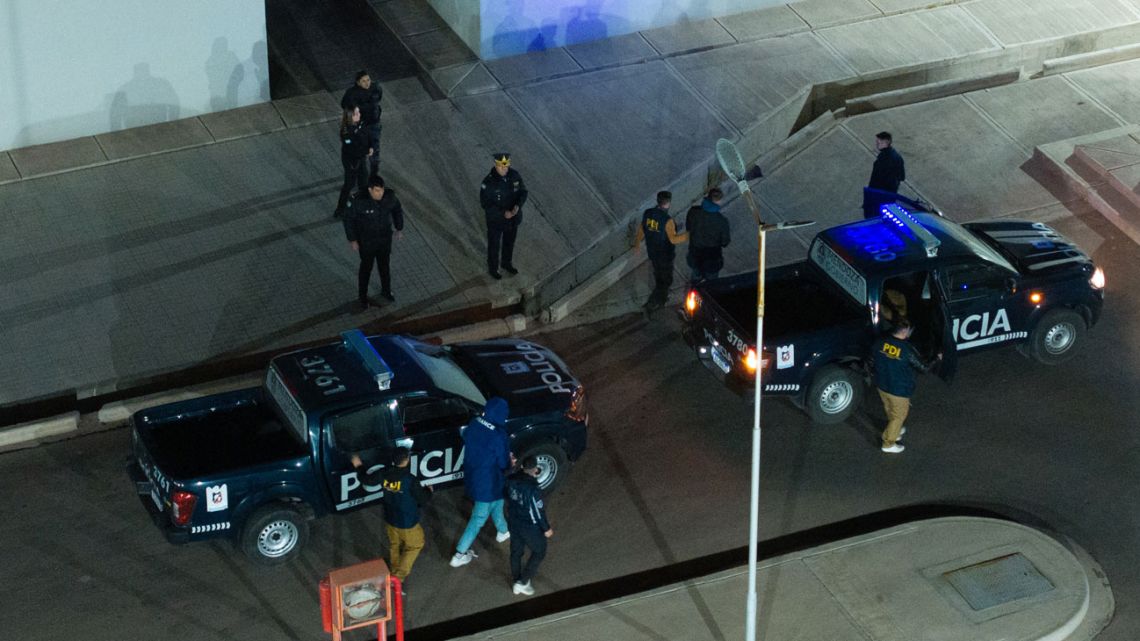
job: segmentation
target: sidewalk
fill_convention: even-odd
[[[810,1],[482,64],[433,48],[433,78],[450,98],[436,101],[404,80],[386,94],[381,170],[408,210],[408,227],[393,251],[395,305],[352,315],[356,264],[332,215],[340,174],[335,133],[336,97],[325,94],[48,146],[0,153],[0,193],[6,232],[0,239],[0,346],[8,364],[0,381],[0,408],[51,395],[92,396],[195,365],[318,339],[358,325],[382,328],[418,317],[492,307],[507,313],[522,305],[533,317],[613,262],[628,245],[628,225],[658,189],[673,189],[678,211],[699,195],[714,168],[713,143],[720,136],[737,140],[748,158],[760,158],[768,174],[758,189],[768,218],[815,218],[822,226],[851,218],[873,157],[869,143],[874,130],[891,129],[908,163],[911,190],[930,198],[957,220],[1020,213],[1064,219],[1061,202],[1022,170],[1038,144],[1140,122],[1136,62],[1119,62],[1117,77],[1092,69],[837,120],[827,115],[793,146],[784,142],[798,127],[859,97],[1019,68],[1032,75],[1056,58],[1133,43],[1140,32],[1140,1],[1039,2],[1031,9],[1014,0],[956,2]],[[482,215],[476,204],[477,185],[489,168],[491,151],[510,150],[531,191],[516,257],[521,276],[493,283],[484,274]],[[756,251],[749,224],[741,224],[729,252],[729,270],[750,269]],[[812,228],[772,239],[772,264],[800,257]],[[879,33],[892,33],[877,51],[864,46]],[[379,15],[393,14],[389,0],[374,0]],[[748,220],[738,201],[729,208],[733,220]]]
[[[758,569],[758,639],[850,641],[1082,641],[1094,638],[1111,619],[1114,609],[1114,597],[1097,563],[1079,548],[1065,545],[1039,531],[1007,521],[968,517],[949,517],[916,522],[760,562]],[[689,641],[744,638],[747,568],[740,568],[699,579],[462,638],[466,640],[543,639],[549,641],[592,641],[596,639],[682,639]]]

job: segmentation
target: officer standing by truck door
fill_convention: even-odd
[[[367,292],[373,263],[377,265],[382,287],[381,296],[390,302],[396,301],[391,290],[390,265],[389,261],[393,236],[401,240],[404,220],[402,207],[393,190],[386,189],[383,179],[378,176],[370,179],[367,191],[357,196],[346,211],[344,226],[346,236],[352,250],[358,252],[360,259],[358,274],[358,312],[364,312],[368,306]]]
[[[893,326],[892,333],[878,341],[873,355],[876,383],[888,420],[882,435],[882,451],[888,453],[901,453],[905,448],[899,441],[906,430],[903,424],[909,412],[910,400],[915,388],[915,371],[928,372],[937,362],[941,355],[931,363],[924,363],[908,340],[914,329],[907,319],[899,319]]]
[[[687,241],[689,237],[688,232],[677,233],[675,221],[668,213],[671,204],[672,194],[668,191],[662,191],[657,194],[655,207],[644,211],[635,242],[635,251],[639,251],[642,238],[646,241],[648,257],[652,265],[655,287],[643,308],[646,316],[655,309],[665,305],[673,279],[675,245]]]
[[[513,265],[513,251],[518,228],[522,221],[521,208],[527,200],[528,192],[520,174],[511,167],[510,153],[493,153],[494,167],[482,182],[480,192],[480,201],[486,217],[488,254],[487,259],[489,275],[496,280],[501,279],[500,266],[511,275],[519,273]]]

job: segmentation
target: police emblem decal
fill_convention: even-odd
[[[514,362],[501,363],[501,366],[505,374],[518,374],[530,371],[529,367],[525,362],[518,361]]]
[[[794,357],[794,344],[790,345],[782,346],[777,346],[777,369],[785,369],[793,367],[795,358]]]
[[[206,488],[207,506],[207,512],[213,512],[222,511],[228,509],[228,488],[226,483],[219,486],[210,486]]]

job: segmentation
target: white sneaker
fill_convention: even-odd
[[[883,446],[880,450],[886,453],[900,453],[905,450],[905,446],[901,445],[901,444],[897,442],[890,446]]]
[[[905,426],[901,427],[900,432],[896,440],[896,442],[901,440],[903,436],[906,432],[907,431]]]
[[[473,550],[469,550],[464,553],[455,553],[450,561],[450,567],[459,567],[470,563],[473,559],[477,558],[477,554]]]
[[[496,541],[500,543],[510,540],[510,532],[509,531],[505,532],[496,532]]]
[[[534,589],[531,585],[531,581],[524,582],[526,583],[518,582],[513,583],[513,592],[516,596],[520,594],[529,596],[535,593]]]

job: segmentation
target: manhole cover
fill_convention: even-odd
[[[943,576],[967,602],[972,609],[978,611],[1043,594],[1053,589],[1054,585],[1026,558],[1020,552],[992,559],[944,573]]]

